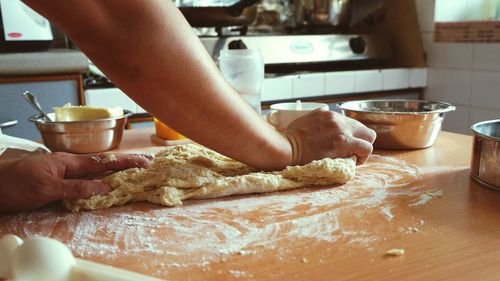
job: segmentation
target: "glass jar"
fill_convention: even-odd
[[[263,59],[259,51],[255,49],[225,49],[221,51],[218,61],[220,69],[225,79],[260,115],[261,113],[261,95],[264,78],[264,66]]]

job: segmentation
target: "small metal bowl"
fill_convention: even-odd
[[[115,148],[120,144],[128,117],[132,114],[126,110],[124,115],[117,117],[84,121],[79,121],[51,122],[40,116],[34,116],[28,119],[34,123],[41,135],[44,143],[51,151],[59,151],[82,154],[87,153],[92,153],[106,151]],[[48,113],[49,117],[55,121],[55,113]]]
[[[350,101],[336,104],[342,111],[344,115],[357,120],[376,131],[377,137],[373,147],[380,149],[419,149],[429,147],[433,145],[440,131],[443,120],[446,112],[455,111],[455,106],[444,102],[436,102],[421,100],[361,100],[359,101]]]
[[[473,147],[473,151],[471,165],[471,177],[477,182],[485,186],[495,189],[500,190],[500,120],[496,120],[486,121],[474,124],[471,128],[474,136]]]

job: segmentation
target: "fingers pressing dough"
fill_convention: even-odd
[[[63,202],[66,208],[73,211],[102,209],[125,204],[129,202],[143,201],[168,206],[180,206],[184,200],[214,198],[238,194],[245,194],[271,192],[308,186],[342,184],[354,178],[356,161],[355,157],[317,160],[303,166],[289,166],[284,171],[270,172],[258,172],[253,168],[217,153],[202,146],[194,144],[181,145],[168,147],[157,154],[148,168],[133,168],[115,173],[104,178],[103,182],[109,185],[113,190],[106,194],[94,196],[90,198]]]

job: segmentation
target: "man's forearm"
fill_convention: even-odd
[[[261,169],[274,169],[281,168],[291,162],[291,148],[288,142],[257,115],[245,102],[225,81],[214,63],[179,11],[171,1],[108,0],[104,1],[48,0],[26,0],[25,2],[40,12],[61,28],[114,83],[150,113],[192,139],[228,156]]]

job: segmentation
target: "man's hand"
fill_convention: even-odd
[[[300,164],[305,164],[318,159],[326,158],[349,157],[356,154],[358,165],[366,162],[373,149],[373,143],[376,139],[376,135],[375,131],[365,126],[359,122],[335,112],[322,110],[316,110],[292,122],[285,130],[286,133],[293,135],[297,141],[297,145],[301,155],[298,156],[300,160]]]
[[[81,179],[87,176],[108,171],[120,170],[135,167],[144,167],[148,165],[151,157],[144,155],[121,155],[117,154],[114,158],[106,157],[106,154],[78,155],[57,152],[49,154],[31,157],[19,160],[0,161],[0,211],[18,211],[38,208],[58,200],[67,199],[71,200],[90,197],[94,195],[109,192],[110,187],[99,181]]]

